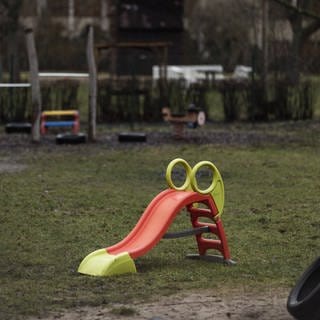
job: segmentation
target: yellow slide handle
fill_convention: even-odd
[[[210,194],[214,200],[216,205],[219,212],[218,216],[222,215],[224,204],[224,186],[223,181],[221,175],[219,171],[213,163],[209,161],[202,161],[198,163],[192,168],[185,159],[177,158],[170,162],[167,168],[166,173],[166,179],[169,187],[176,190],[181,191],[192,190],[201,194]],[[203,167],[208,167],[212,172],[212,181],[208,188],[204,189],[200,189],[198,183],[196,176],[197,172]],[[180,186],[175,185],[172,179],[172,173],[173,169],[176,165],[180,165],[184,168],[186,173],[186,177],[184,183]]]

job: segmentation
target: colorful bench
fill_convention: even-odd
[[[79,133],[80,127],[79,112],[76,110],[53,110],[51,111],[43,111],[41,115],[41,126],[40,128],[41,134],[45,134],[48,132],[48,128],[71,127],[72,129],[72,133],[77,134]],[[65,119],[67,118],[68,120]]]

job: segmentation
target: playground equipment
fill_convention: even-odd
[[[112,246],[97,250],[86,256],[81,263],[78,269],[79,273],[96,276],[109,276],[119,274],[136,272],[135,264],[133,260],[145,254],[150,250],[163,238],[171,238],[191,235],[195,235],[198,247],[198,254],[189,256],[193,258],[224,262],[228,264],[234,263],[231,259],[226,237],[222,223],[221,216],[224,205],[224,187],[222,178],[217,168],[209,161],[198,162],[192,169],[185,160],[179,158],[170,162],[167,168],[166,174],[166,178],[169,188],[161,192],[152,200],[131,232],[120,242]],[[189,230],[176,233],[165,234],[166,232],[177,215],[185,206],[190,215],[190,217],[193,228]],[[199,188],[196,176],[199,169],[205,167],[210,168],[213,176],[211,185],[207,189],[203,190]],[[172,179],[173,168],[177,165],[182,166],[186,173],[185,182],[180,186],[176,186]],[[212,249],[218,251],[221,255],[207,255],[207,251]],[[203,233],[208,233],[215,236],[214,239],[204,238]],[[210,223],[199,221],[203,217],[208,218],[212,221]]]
[[[10,122],[5,125],[5,132],[9,134],[14,133],[23,133],[30,134],[32,130],[32,126],[31,123],[27,122],[19,122],[13,121],[15,122]],[[31,84],[29,83],[0,83],[0,88],[11,88],[8,90],[12,90],[18,88],[31,88]],[[12,109],[13,107],[11,104],[10,108]],[[13,94],[11,91],[11,95]]]
[[[78,134],[80,129],[79,111],[75,110],[53,110],[51,111],[43,111],[41,114],[41,123],[40,130],[41,134],[45,134],[48,132],[48,128],[53,127],[59,128],[64,127],[71,127],[72,129],[72,133],[74,134]]]
[[[184,136],[184,127],[187,126],[191,128],[195,128],[199,126],[203,126],[204,125],[206,120],[205,113],[197,108],[193,105],[191,105],[188,109],[186,114],[180,115],[182,114],[172,114],[170,108],[166,107],[165,106],[162,110],[162,114],[164,121],[169,122],[173,127],[173,135],[176,137],[180,138]]]

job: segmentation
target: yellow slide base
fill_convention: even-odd
[[[85,257],[78,268],[78,272],[83,274],[95,276],[107,276],[118,275],[126,273],[136,273],[136,268],[133,260],[127,252],[124,252],[116,255],[108,254],[106,249],[100,249],[91,253]]]

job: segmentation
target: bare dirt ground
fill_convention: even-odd
[[[142,148],[149,145],[154,145],[169,144],[178,145],[182,143],[186,144],[190,143],[195,144],[235,145],[248,146],[262,146],[266,144],[283,144],[285,145],[304,142],[299,132],[303,127],[303,132],[314,137],[312,142],[315,143],[319,140],[320,126],[320,121],[315,121],[311,122],[292,122],[274,125],[263,124],[257,125],[252,124],[238,125],[240,126],[230,124],[225,125],[207,124],[204,129],[185,129],[183,137],[175,137],[168,126],[166,131],[161,131],[161,127],[157,127],[153,130],[150,129],[146,131],[146,142],[134,143],[118,142],[118,132],[109,132],[105,133],[99,132],[97,141],[95,145],[113,149],[131,146]],[[10,151],[43,148],[54,149],[55,147],[60,148],[64,146],[56,146],[54,134],[42,137],[40,146],[32,143],[29,135],[23,134],[11,134],[13,135],[0,134],[0,149]],[[133,132],[139,131],[139,129],[135,129]]]
[[[156,301],[150,303],[122,304],[114,304],[109,307],[83,307],[63,312],[45,318],[45,320],[102,320],[107,319],[114,320],[118,319],[147,320],[234,320],[292,320],[286,309],[286,301],[288,292],[282,289],[276,292],[269,292],[266,294],[258,294],[243,291],[227,292],[220,294],[208,291],[202,291],[184,292],[173,296],[163,297]],[[40,318],[33,318],[29,320],[35,320]]]

